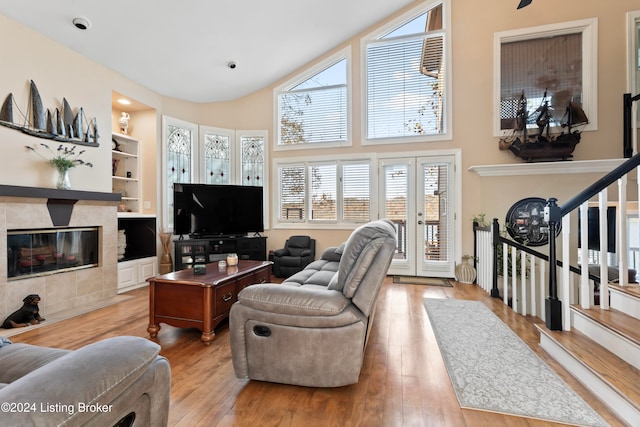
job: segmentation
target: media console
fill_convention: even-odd
[[[262,261],[267,260],[266,247],[266,237],[259,236],[249,237],[220,237],[185,239],[174,240],[175,255],[174,258],[174,270],[178,271],[187,268],[192,268],[194,264],[210,263],[225,259],[228,253],[236,253],[240,260],[255,260]]]

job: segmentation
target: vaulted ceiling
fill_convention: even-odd
[[[185,0],[181,2],[162,0],[55,0],[31,0],[9,1],[0,1],[0,13],[123,75],[129,79],[162,95],[193,102],[211,102],[237,99],[274,83],[288,74],[414,1],[410,0],[325,0],[321,2],[298,0],[274,0],[268,1],[246,0]],[[80,18],[87,30],[78,29],[73,23],[74,18]],[[238,65],[233,70],[227,65],[233,61]]]

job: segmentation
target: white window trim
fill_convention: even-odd
[[[238,184],[238,173],[234,171],[239,163],[238,149],[236,148],[239,144],[236,142],[235,135],[236,132],[232,129],[221,128],[199,125],[199,132],[198,157],[197,159],[198,169],[197,181],[202,183],[206,181],[205,171],[203,169],[203,160],[202,156],[205,150],[205,138],[207,134],[215,134],[229,137],[230,143],[230,156],[229,163],[231,170],[230,184]]]
[[[501,47],[502,43],[550,37],[566,34],[582,33],[582,67],[583,89],[583,108],[590,122],[585,126],[584,131],[593,131],[598,129],[597,99],[598,31],[598,18],[587,19],[553,24],[494,33],[494,67],[493,124],[494,137],[503,137],[506,131],[500,129],[500,120],[499,113],[501,85]]]
[[[306,70],[302,73],[273,89],[274,133],[274,142],[273,147],[274,151],[283,151],[307,149],[332,148],[350,146],[352,145],[352,72],[351,47],[349,46],[338,51]],[[281,92],[288,90],[294,87],[342,59],[346,59],[346,68],[347,104],[346,108],[347,120],[347,131],[346,140],[342,142],[311,143],[290,145],[279,143],[280,132],[279,109],[278,97]]]
[[[360,44],[361,64],[361,115],[362,145],[372,145],[406,143],[444,141],[453,140],[452,101],[452,85],[451,42],[451,0],[432,0],[422,3],[381,27],[361,38]],[[421,14],[433,8],[441,3],[443,7],[443,24],[445,36],[444,59],[446,72],[445,79],[445,111],[444,124],[445,132],[437,135],[419,135],[396,138],[383,138],[367,139],[368,124],[367,109],[368,102],[367,95],[367,44],[370,40],[375,39],[409,22]]]
[[[198,125],[193,123],[163,115],[162,118],[162,133],[161,156],[161,177],[162,181],[160,186],[162,203],[161,208],[161,222],[164,230],[169,230],[169,216],[174,212],[169,212],[168,205],[168,191],[165,185],[168,179],[166,167],[167,163],[167,129],[170,125],[191,130],[193,135],[191,150],[192,148],[193,157],[197,159],[198,153],[198,145],[197,141],[199,141]],[[192,165],[191,174],[191,179],[193,183],[197,179],[198,173],[197,169],[198,165]]]
[[[274,219],[273,224],[273,229],[298,229],[302,226],[306,229],[341,229],[350,230],[362,223],[320,220],[311,220],[305,219],[298,221],[281,222],[279,218],[280,198],[280,192],[278,176],[279,168],[283,166],[297,166],[307,168],[310,163],[315,164],[342,162],[368,162],[370,170],[370,219],[372,220],[378,217],[377,188],[378,184],[377,169],[377,162],[375,153],[365,155],[332,155],[316,156],[310,161],[308,157],[296,157],[279,159],[275,159],[272,172],[272,179],[275,184],[274,186],[276,193],[271,208],[271,214]],[[305,193],[305,203],[310,203],[306,193]],[[304,171],[307,181],[310,179]]]
[[[269,192],[270,184],[268,179],[269,175],[269,145],[268,130],[236,130],[235,133],[237,140],[237,144],[235,144],[235,156],[238,160],[236,167],[236,183],[242,183],[243,179],[241,173],[242,165],[239,163],[242,161],[241,148],[241,141],[243,137],[260,137],[264,138],[265,145],[264,150],[264,158],[263,195],[263,219],[265,231],[269,229],[270,222],[269,211],[270,201]]]
[[[639,82],[637,81],[638,69],[638,50],[640,47],[637,43],[636,27],[640,20],[640,11],[627,12],[627,93],[630,93],[632,97],[638,94],[638,90]],[[638,107],[637,102],[632,102],[632,117],[631,121],[632,133],[632,142],[633,154],[638,154],[638,134],[637,136]]]

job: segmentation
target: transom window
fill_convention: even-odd
[[[433,2],[415,9],[400,22],[368,38],[365,46],[366,76],[366,136],[369,141],[397,138],[414,141],[417,136],[423,139],[446,139],[449,119],[448,105],[447,28],[447,10],[449,1]]]
[[[345,53],[341,53],[337,57],[331,58],[320,66],[311,70],[311,74],[289,83],[276,90],[277,107],[278,115],[277,119],[278,147],[305,146],[322,144],[326,146],[344,145],[348,140],[349,115],[348,110],[348,61]]]

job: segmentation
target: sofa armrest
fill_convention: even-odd
[[[158,357],[160,346],[142,337],[120,336],[100,341],[71,352],[35,370],[0,389],[0,402],[14,403],[31,409],[27,411],[3,413],[2,420],[10,425],[61,425],[67,423],[71,425],[81,425],[101,411],[108,412],[110,403],[140,377]],[[47,405],[59,405],[53,407]]]
[[[243,289],[238,295],[238,303],[254,309],[273,313],[302,316],[330,316],[340,314],[351,302],[339,291],[334,291],[318,286],[290,286],[279,284],[261,284]]]

